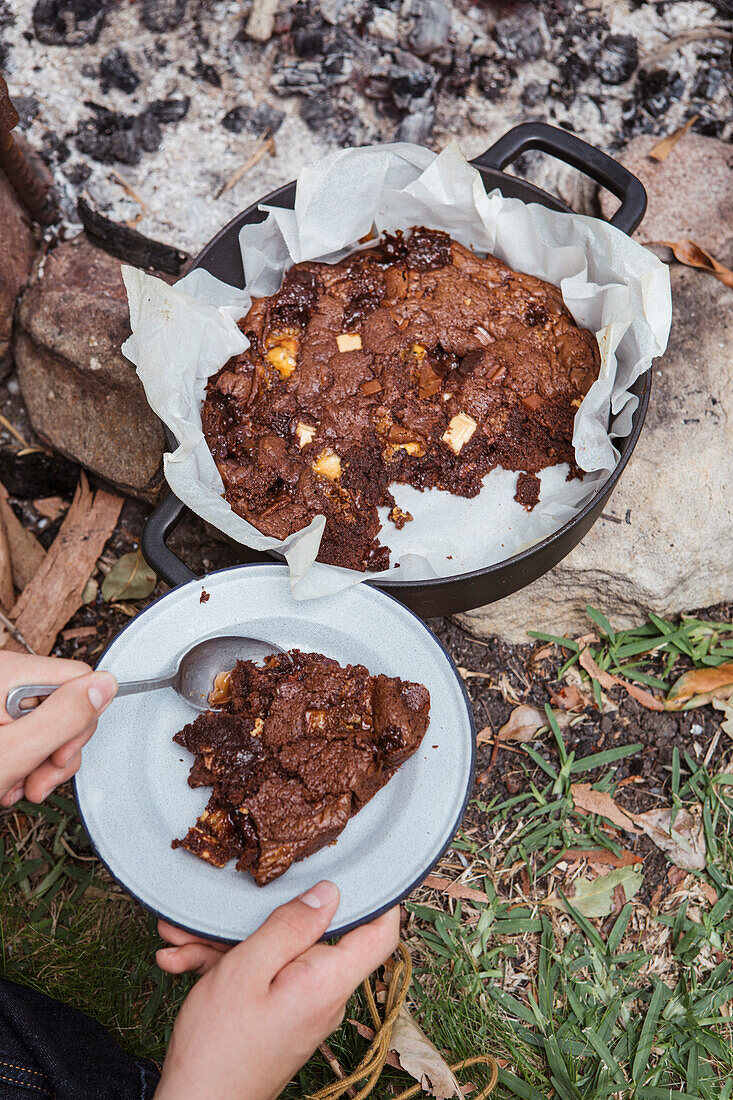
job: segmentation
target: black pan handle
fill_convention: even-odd
[[[579,170],[610,191],[621,201],[621,205],[610,220],[610,224],[630,235],[638,227],[646,211],[647,195],[642,183],[629,171],[615,160],[568,131],[538,122],[518,124],[485,152],[470,162],[474,165],[500,170],[528,150],[538,150],[550,154]]]
[[[166,540],[185,514],[186,506],[171,491],[149,517],[144,526],[141,541],[142,553],[149,566],[167,583],[174,588],[197,578],[196,574],[185,565],[167,546]]]

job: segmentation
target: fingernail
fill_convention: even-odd
[[[22,789],[9,796],[6,805],[9,808],[16,804],[23,796],[23,791]]]
[[[38,801],[43,803],[55,789],[55,786],[52,786],[46,790],[41,796]]]
[[[114,676],[111,673],[104,672],[97,674],[88,690],[88,696],[93,707],[96,711],[101,711],[110,703],[117,693],[118,684]]]
[[[338,897],[339,893],[337,886],[333,883],[327,880],[323,880],[301,895],[300,894],[299,900],[313,909],[319,909],[330,904]]]

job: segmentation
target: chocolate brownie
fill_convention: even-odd
[[[414,227],[410,234],[385,235],[381,242],[332,265],[310,261],[292,266],[275,296],[255,300],[240,325],[251,345],[210,380],[202,412],[203,431],[224,482],[225,495],[234,510],[266,534],[284,539],[322,513],[327,520],[319,555],[321,561],[362,570],[381,570],[389,564],[389,549],[379,544],[378,505],[391,506],[390,519],[399,527],[412,518],[396,507],[388,486],[405,482],[420,490],[435,487],[466,497],[478,495],[484,476],[495,466],[522,472],[516,499],[531,509],[538,498],[538,471],[564,461],[578,477],[572,444],[573,422],[580,403],[598,374],[600,358],[595,335],[576,326],[557,287],[509,268],[494,256],[479,257],[440,231]]]
[[[430,698],[425,686],[382,675],[372,676],[362,664],[344,668],[324,655],[294,651],[268,658],[262,667],[246,660],[218,678],[211,701],[221,705],[205,713],[175,735],[174,740],[196,755],[188,780],[191,787],[209,786],[214,788],[206,809],[184,839],[172,842],[220,868],[235,857],[237,870],[251,872],[257,885],[264,885],[285,872],[289,866],[335,840],[349,821],[417,749],[428,726]]]

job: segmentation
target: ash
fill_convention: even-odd
[[[541,119],[563,127],[612,153],[638,133],[665,135],[697,113],[694,131],[733,141],[733,1],[550,0],[545,3],[454,0],[315,0],[290,4],[282,0],[268,41],[255,41],[246,32],[252,4],[215,0],[0,0],[0,62],[22,119],[21,128],[53,169],[63,208],[62,236],[79,231],[75,201],[83,194],[106,216],[194,253],[236,212],[296,175],[304,164],[340,146],[399,140],[420,142],[438,150],[454,136],[469,157],[478,155],[514,124]],[[593,189],[577,172],[531,153],[514,170],[557,193],[579,212],[596,213]],[[221,189],[263,144],[268,133],[274,144],[228,191]]]

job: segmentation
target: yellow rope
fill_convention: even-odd
[[[398,946],[399,956],[393,971],[387,995],[384,1019],[380,1018],[379,1012],[369,979],[364,981],[362,988],[375,1031],[374,1039],[355,1071],[349,1075],[321,1089],[311,1096],[311,1100],[339,1100],[353,1086],[363,1081],[367,1082],[355,1096],[353,1100],[363,1100],[370,1095],[380,1076],[389,1052],[394,1023],[405,1001],[412,979],[412,965],[409,952],[405,944],[400,942]],[[489,1084],[472,1100],[486,1100],[495,1087],[498,1077],[498,1064],[490,1055],[475,1055],[449,1066],[454,1073],[474,1064],[484,1064],[491,1067]],[[397,1094],[392,1100],[408,1100],[422,1092],[421,1084],[417,1084]]]

